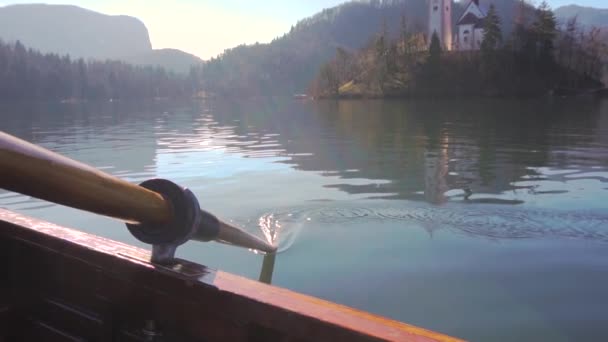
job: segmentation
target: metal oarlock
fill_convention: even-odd
[[[139,240],[152,246],[152,262],[161,264],[169,262],[174,259],[177,247],[192,239],[205,242],[215,240],[220,242],[243,247],[256,249],[264,252],[271,253],[275,251],[275,247],[256,237],[238,228],[221,221],[215,216],[200,209],[197,198],[190,190],[165,179],[152,179],[139,184],[143,187],[160,194],[170,205],[172,212],[172,220],[163,224],[151,223],[127,224],[129,231]]]
[[[170,205],[172,212],[172,220],[163,224],[151,223],[144,222],[139,224],[126,223],[130,232],[139,240],[153,246],[152,251],[152,262],[160,263],[164,263],[174,258],[177,247],[190,240],[200,226],[201,217],[199,204],[195,196],[191,191],[176,184],[170,181],[162,179],[151,179],[140,184],[140,186],[160,194]]]

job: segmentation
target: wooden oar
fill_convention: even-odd
[[[174,214],[178,211],[165,195],[128,182],[87,165],[73,160],[0,131],[0,187],[9,190],[52,202],[118,219],[130,224],[130,229],[139,225],[153,226],[161,230],[175,222],[183,222]],[[190,238],[201,241],[218,240],[242,247],[254,249],[269,253],[276,251],[276,247],[238,228],[219,220],[212,215],[199,209],[195,197],[197,211],[193,222],[196,226],[188,235],[186,240]],[[207,229],[209,225],[213,225],[212,229]],[[177,241],[178,245],[186,241]],[[164,232],[154,232],[162,235]]]
[[[276,257],[276,253],[269,253],[264,256],[261,270],[259,278],[259,281],[268,284],[272,284],[272,279],[275,263]]]

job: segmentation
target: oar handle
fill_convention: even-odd
[[[85,164],[73,160],[0,131],[0,188],[2,188],[71,207],[115,218],[130,223],[168,223],[172,218],[171,208],[161,195],[103,172]]]
[[[176,247],[191,239],[202,241],[218,240],[239,246],[269,252],[275,252],[277,248],[246,232],[221,221],[212,215],[200,210],[195,196],[188,190],[166,180],[149,180],[138,186],[84,164],[73,160],[0,131],[0,188],[6,189],[67,206],[111,217],[124,221],[133,235],[142,241],[154,245],[153,252],[158,251],[158,259],[168,260],[173,257]]]

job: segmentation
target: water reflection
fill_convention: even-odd
[[[286,157],[282,161],[300,170],[321,172],[325,176],[338,176],[343,182],[326,185],[353,194],[364,194],[368,197],[421,200],[438,205],[456,197],[449,194],[473,192],[469,199],[476,203],[517,204],[530,200],[533,196],[565,194],[563,189],[551,189],[531,191],[536,185],[518,183],[536,175],[538,168],[559,170],[575,166],[577,175],[589,179],[592,173],[600,181],[606,178],[608,162],[603,156],[608,146],[605,136],[608,135],[606,103],[586,102],[507,101],[443,102],[329,101],[318,103],[290,105],[286,103],[251,102],[246,107],[241,103],[215,103],[210,111],[215,114],[221,126],[235,124],[234,133],[239,141],[237,147],[230,141],[227,146],[247,155],[256,156],[261,152],[255,146],[243,144],[254,136],[275,133],[271,156]],[[554,176],[548,175],[545,179],[536,178],[537,182],[553,180]],[[247,132],[247,139],[239,140]],[[368,182],[353,181],[364,179]]]
[[[441,139],[440,146],[434,149],[427,148],[427,152],[425,152],[425,167],[424,171],[425,175],[425,185],[424,194],[427,201],[433,204],[442,204],[448,200],[445,194],[449,189],[446,177],[448,174],[448,153],[449,139],[447,135],[443,135]]]
[[[15,105],[0,105],[0,129],[23,139],[46,147],[57,152],[112,173],[135,180],[145,179],[155,174],[154,161],[157,154],[157,144],[153,126],[149,123],[143,124],[150,116],[161,115],[162,110],[152,104],[138,103],[121,104],[103,103],[92,105],[68,105],[32,102]]]
[[[3,130],[134,181],[158,176],[186,182],[202,178],[220,180],[251,172],[277,173],[292,169],[318,173],[328,179],[318,186],[345,192],[358,198],[374,198],[420,200],[437,206],[453,200],[481,204],[508,204],[537,203],[537,199],[549,197],[566,201],[595,204],[606,197],[604,184],[608,178],[608,159],[603,157],[608,149],[608,123],[607,102],[581,101],[442,101],[356,101],[294,102],[290,98],[240,101],[218,101],[192,104],[186,107],[168,103],[83,105],[77,106],[29,104],[0,108]],[[7,204],[20,206],[29,200],[4,194]]]

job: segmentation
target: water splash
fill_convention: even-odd
[[[295,242],[305,223],[297,219],[292,219],[293,215],[288,213],[288,214],[283,215],[272,213],[268,213],[261,216],[258,221],[258,225],[267,241],[272,244],[278,246],[277,254],[283,252],[290,248]]]
[[[363,223],[369,224],[375,221],[397,221],[405,223],[404,228],[417,227],[433,232],[443,230],[471,237],[496,240],[539,239],[563,239],[590,240],[608,243],[608,215],[602,211],[572,211],[528,208],[524,210],[496,205],[472,206],[466,205],[442,206],[388,206],[371,203],[367,206],[359,206],[353,203],[336,206],[313,206],[290,208],[267,213],[259,216],[257,224],[267,241],[279,246],[278,252],[284,252],[293,246],[302,230],[308,225],[336,224],[345,225]]]

